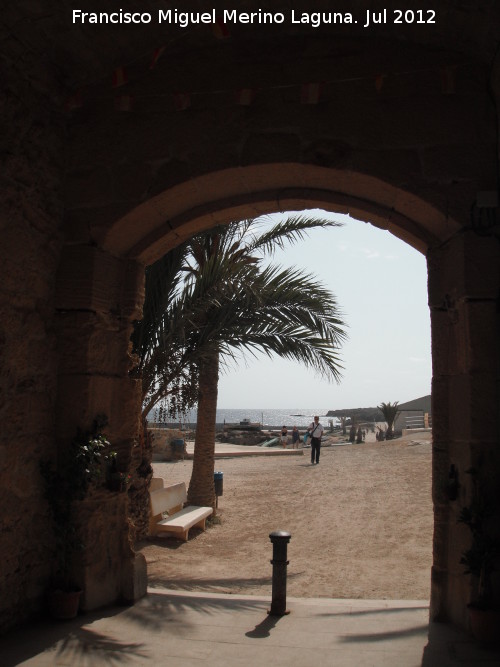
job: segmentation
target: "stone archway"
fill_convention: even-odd
[[[420,47],[387,41],[382,49],[386,56],[396,47],[399,63],[387,89],[368,86],[366,76],[354,77],[347,96],[339,100],[333,83],[323,104],[297,106],[297,88],[290,74],[279,80],[259,62],[241,61],[246,77],[263,77],[270,92],[249,108],[239,107],[211,89],[199,94],[199,107],[177,112],[168,96],[158,95],[172,74],[165,63],[150,75],[141,75],[136,91],[154,101],[136,115],[111,113],[106,85],[98,81],[92,91],[93,106],[72,120],[69,147],[71,159],[66,188],[66,228],[70,237],[60,265],[60,306],[71,328],[66,337],[79,335],[67,316],[76,303],[81,317],[93,319],[96,312],[107,314],[88,324],[88,336],[95,336],[95,327],[104,327],[107,346],[121,345],[104,368],[90,373],[86,359],[70,375],[81,383],[73,393],[59,381],[60,394],[98,396],[105,412],[119,415],[114,399],[131,408],[137,391],[125,378],[127,364],[123,346],[131,319],[140,311],[141,268],[195,231],[234,219],[282,209],[315,206],[345,212],[386,229],[427,255],[429,270],[429,304],[431,309],[434,370],[433,388],[435,421],[434,498],[436,517],[432,601],[432,615],[466,625],[467,583],[458,564],[465,533],[456,526],[457,510],[443,494],[443,481],[453,463],[463,477],[476,441],[489,450],[495,445],[492,437],[498,369],[483,352],[496,349],[492,338],[482,344],[475,313],[497,328],[496,301],[499,283],[495,270],[499,255],[496,246],[472,229],[470,210],[478,192],[496,187],[496,145],[495,110],[486,88],[479,85],[485,75],[483,63],[470,59],[460,69],[460,94],[455,94],[455,52],[428,50],[423,60]],[[356,38],[350,44],[355,56],[347,57],[341,68],[346,81],[356,72],[373,70],[370,57],[380,64],[379,43],[371,43],[361,52]],[[319,71],[328,80],[338,61],[326,40],[312,38]],[[128,408],[126,424],[116,438],[131,449],[138,434],[130,421],[134,412]],[[475,428],[478,411],[470,406],[479,389],[482,393],[483,418],[489,436]],[[64,410],[68,422],[58,424],[60,438],[75,426],[76,410]],[[224,51],[215,49],[210,65],[217,71],[224,69]],[[295,61],[292,42],[280,44],[280,55]],[[444,88],[438,81],[444,69],[452,78]],[[79,349],[92,350],[91,339],[83,338]],[[477,257],[489,267],[478,272]],[[227,72],[227,85],[232,85],[235,73]],[[202,86],[195,72],[191,85]],[[109,327],[119,330],[119,336],[110,335]],[[83,413],[90,419],[94,405]],[[239,64],[237,46],[231,49]],[[68,377],[62,365],[60,377]]]
[[[277,211],[316,208],[345,213],[389,231],[425,254],[428,248],[453,235],[460,228],[460,224],[423,200],[385,182],[365,174],[296,163],[273,163],[224,170],[210,173],[168,189],[138,206],[109,227],[100,239],[101,248],[149,264],[192,233],[215,225]]]
[[[467,536],[456,523],[458,504],[450,502],[442,488],[452,463],[462,479],[470,463],[484,456],[493,481],[498,472],[499,319],[498,172],[498,71],[499,11],[490,0],[474,3],[448,2],[433,30],[387,24],[371,34],[358,26],[293,27],[234,26],[231,39],[218,40],[207,25],[182,33],[175,27],[133,28],[117,25],[112,41],[102,28],[68,25],[65,6],[47,2],[11,6],[2,17],[7,26],[2,52],[7,93],[1,118],[11,130],[6,140],[2,217],[2,326],[0,344],[5,360],[1,382],[5,455],[1,470],[7,558],[2,561],[3,596],[0,619],[3,628],[39,607],[49,570],[50,552],[46,516],[33,515],[33,507],[42,507],[37,461],[101,411],[111,416],[113,442],[134,457],[138,433],[138,387],[128,378],[130,323],[141,314],[144,265],[194,230],[234,217],[307,204],[345,211],[388,229],[427,254],[433,346],[434,480],[435,523],[432,614],[465,625],[470,583],[457,562]],[[89,553],[87,608],[116,600],[124,588],[134,597],[128,529],[122,505],[109,512],[113,529],[101,541],[109,551]],[[320,100],[301,100],[301,90],[314,82],[326,82]],[[127,87],[112,89],[112,72],[124,65],[131,74]],[[236,103],[234,93],[244,87],[260,91],[252,105]],[[171,98],[178,89],[192,93],[192,107],[177,109]],[[89,515],[89,535],[103,537],[105,531],[97,513]],[[65,113],[65,100],[83,86],[82,103]],[[151,69],[151,49],[168,42],[160,61]],[[357,0],[349,8],[363,14],[373,3]],[[144,11],[157,9],[155,0],[143,0]],[[121,98],[136,99],[133,111]],[[102,9],[112,9],[112,0],[102,0]]]
[[[498,248],[469,229],[465,232],[460,225],[424,201],[371,177],[305,165],[271,164],[214,172],[174,187],[149,200],[109,226],[99,240],[101,248],[70,246],[66,252],[67,270],[62,276],[65,297],[75,303],[75,295],[85,293],[91,320],[101,311],[100,323],[89,324],[89,332],[104,325],[102,311],[107,310],[105,329],[111,323],[123,332],[118,337],[109,333],[108,348],[123,352],[130,320],[137,316],[141,296],[140,279],[143,264],[151,262],[193,232],[233,219],[284,209],[318,206],[327,210],[347,212],[387,229],[427,255],[429,274],[429,299],[432,327],[434,451],[433,460],[433,498],[435,510],[434,555],[431,609],[432,619],[448,618],[462,625],[466,624],[465,610],[468,594],[458,556],[465,547],[463,531],[456,524],[458,508],[446,497],[445,484],[450,467],[454,465],[462,476],[479,449],[495,457],[491,429],[495,418],[497,371],[484,351],[494,349],[494,334],[498,319],[496,309]],[[124,428],[116,435],[133,445],[138,395],[123,366],[120,376],[103,378],[102,366],[90,373],[87,359],[85,373],[79,375],[83,385],[77,393],[89,396],[88,417],[96,407],[96,400]],[[89,270],[87,287],[81,284],[82,274],[74,270],[79,258]],[[114,304],[121,303],[121,316],[109,315]],[[75,391],[65,391],[61,411],[67,399]],[[92,591],[92,575],[85,584]],[[94,346],[87,344],[78,347],[89,350]],[[490,325],[485,333],[483,323],[489,321]],[[89,606],[96,604],[88,594]],[[68,317],[69,301],[64,308]]]

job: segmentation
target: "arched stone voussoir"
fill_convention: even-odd
[[[101,239],[101,246],[113,254],[133,258],[147,264],[152,262],[196,232],[235,220],[281,211],[320,208],[334,212],[345,213],[389,231],[422,252],[426,252],[427,248],[448,238],[460,228],[459,223],[419,197],[371,176],[355,172],[294,163],[274,163],[227,169],[204,175],[167,189],[132,210],[109,226]]]

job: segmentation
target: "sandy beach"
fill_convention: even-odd
[[[224,472],[224,495],[219,499],[218,518],[205,532],[193,530],[187,543],[168,538],[140,542],[137,547],[147,558],[149,583],[176,589],[262,595],[270,594],[272,546],[268,534],[277,529],[288,530],[292,535],[288,550],[288,595],[298,597],[397,599],[429,599],[432,554],[431,447],[430,433],[417,433],[394,441],[323,447],[319,466],[310,466],[310,450],[306,449],[303,456],[234,458],[216,460],[216,469]],[[183,481],[189,483],[192,461],[154,463],[155,475],[163,478],[167,484]]]

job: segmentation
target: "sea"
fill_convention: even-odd
[[[218,426],[225,424],[238,424],[246,419],[253,423],[259,423],[265,428],[281,428],[284,424],[288,428],[295,426],[300,427],[308,427],[316,414],[326,428],[331,421],[335,427],[339,421],[334,417],[326,417],[327,409],[310,408],[270,409],[217,409],[216,422]],[[167,419],[168,425],[180,425],[188,428],[196,426],[197,412],[194,408],[184,416],[174,420]],[[149,422],[159,422],[159,415],[157,411],[152,411],[149,416]]]

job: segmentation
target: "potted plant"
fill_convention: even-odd
[[[470,475],[472,488],[469,505],[462,508],[458,520],[469,528],[472,538],[470,546],[462,555],[460,562],[466,567],[464,573],[472,576],[473,588],[472,602],[468,605],[472,632],[479,641],[498,641],[498,630],[500,626],[500,608],[494,596],[492,581],[492,574],[498,570],[500,555],[500,541],[498,537],[498,528],[493,525],[498,518],[498,494],[489,494],[480,482],[479,472],[474,467],[465,472]]]
[[[42,461],[40,465],[41,474],[44,480],[44,494],[50,509],[55,540],[55,557],[53,577],[49,594],[49,610],[55,618],[71,618],[77,615],[79,599],[82,591],[75,584],[71,576],[75,553],[84,548],[76,528],[75,503],[84,498],[90,485],[98,482],[101,478],[103,462],[102,456],[109,443],[101,431],[108,421],[104,416],[97,416],[90,431],[78,430],[76,435],[66,448],[60,452],[54,465],[52,461]]]
[[[131,480],[131,474],[118,470],[117,457],[117,451],[112,451],[105,455],[104,458],[106,462],[106,485],[109,490],[116,492],[121,492],[126,490]]]

